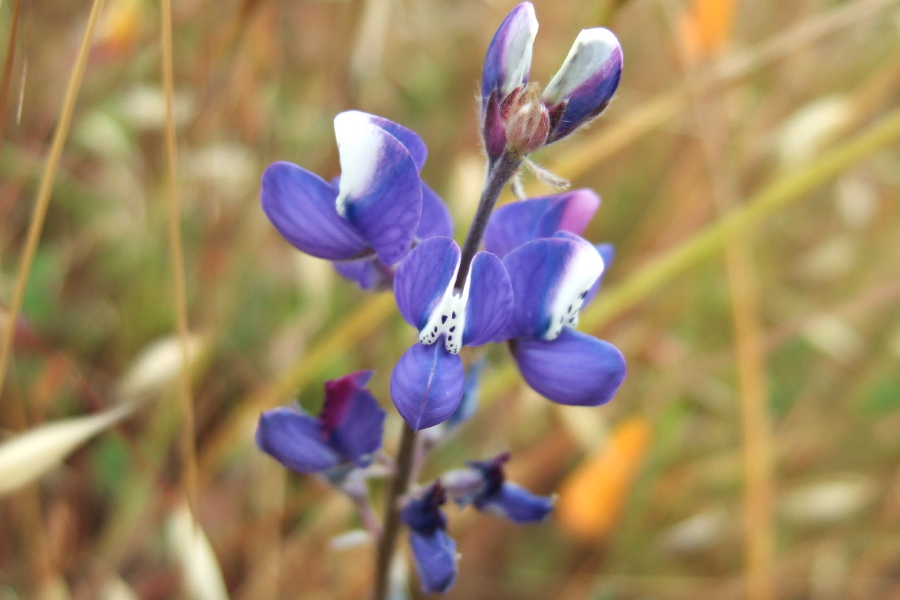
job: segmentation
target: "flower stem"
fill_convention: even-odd
[[[460,289],[464,286],[471,263],[480,245],[491,214],[502,191],[507,182],[514,176],[522,162],[523,158],[520,154],[506,150],[492,166],[489,172],[487,181],[483,190],[476,213],[466,237],[462,251],[460,266],[454,288]]]
[[[400,513],[399,500],[406,492],[409,486],[416,444],[417,432],[404,423],[399,449],[396,461],[396,468],[387,497],[382,533],[377,550],[375,585],[373,600],[385,600],[388,596],[390,573],[392,561],[396,545],[396,540],[400,530]]]

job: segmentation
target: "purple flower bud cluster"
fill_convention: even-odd
[[[357,111],[341,112],[333,121],[342,172],[330,182],[292,163],[276,162],[262,174],[261,207],[280,234],[300,251],[332,262],[339,273],[366,290],[392,289],[399,313],[417,332],[416,339],[397,361],[390,378],[391,400],[409,429],[396,462],[380,453],[386,413],[366,387],[373,373],[363,370],[326,383],[323,410],[315,417],[296,407],[275,408],[261,415],[255,439],[259,448],[295,472],[320,474],[371,514],[365,481],[395,467],[393,493],[407,498],[389,497],[384,525],[371,524],[372,535],[391,542],[399,522],[406,525],[421,585],[425,591],[446,591],[456,578],[456,546],[448,534],[443,505],[449,500],[522,524],[542,520],[552,509],[553,499],[535,495],[504,478],[506,454],[447,473],[432,484],[406,493],[408,480],[415,480],[413,458],[435,447],[476,412],[479,380],[485,358],[474,356],[467,370],[461,349],[493,343],[506,344],[525,382],[544,397],[564,405],[597,406],[610,401],[625,377],[625,358],[612,344],[576,330],[579,314],[595,295],[613,254],[610,245],[594,245],[580,237],[601,203],[597,194],[587,189],[521,200],[494,210],[499,195],[534,151],[566,136],[604,111],[616,89],[622,69],[622,53],[614,34],[603,28],[583,30],[561,68],[544,90],[528,78],[537,23],[531,3],[518,5],[501,24],[488,49],[482,81],[481,127],[489,176],[463,247],[452,238],[453,224],[445,204],[419,177],[428,149],[416,133],[387,119]],[[391,543],[382,543],[379,550],[392,557]],[[387,593],[376,589],[376,599]]]

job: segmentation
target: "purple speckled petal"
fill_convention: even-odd
[[[453,221],[449,210],[439,196],[423,182],[422,187],[423,200],[422,209],[422,215],[417,234],[418,239],[423,240],[434,237],[453,237]]]
[[[548,143],[564,137],[585,122],[599,115],[606,107],[617,89],[621,75],[623,63],[622,49],[614,34],[605,28],[594,28],[581,31],[561,68],[547,86],[543,96],[544,101],[551,110],[564,103],[562,113],[550,135]]]
[[[538,238],[549,237],[560,231],[567,231],[577,234],[582,233],[599,206],[601,199],[590,189],[580,189],[560,194],[518,201],[501,207],[494,211],[485,232],[485,249],[502,258],[519,246]]]
[[[370,246],[353,227],[336,212],[335,205],[337,190],[313,173],[287,162],[276,162],[267,168],[262,177],[261,202],[264,212],[282,236],[299,250],[316,257],[332,260],[348,259],[358,255]]]
[[[499,101],[517,87],[527,82],[531,63],[533,43],[538,29],[538,25],[533,6],[530,2],[523,2],[514,8],[503,21],[493,37],[487,52],[483,69],[482,88],[483,109],[492,90],[499,90]]]
[[[444,237],[435,237],[426,240],[419,245],[399,264],[394,283],[394,292],[399,311],[406,321],[418,330],[423,328],[455,279],[460,259],[460,249],[454,240]]]
[[[464,330],[462,340],[463,345],[477,346],[487,343],[503,332],[506,327],[513,308],[513,289],[506,269],[498,257],[488,252],[479,252],[474,257],[466,284],[469,291],[466,303]]]
[[[368,241],[382,260],[389,265],[393,265],[407,254],[414,239],[422,215],[422,187],[416,164],[404,145],[384,129],[373,124],[365,113],[350,111],[338,115],[335,119],[335,128],[342,171],[338,195],[335,201],[336,210]]]
[[[319,418],[333,448],[358,466],[364,467],[371,463],[372,454],[381,447],[384,422],[386,415],[372,394],[364,387],[372,375],[372,371],[361,371],[325,383],[325,401]]]
[[[415,344],[400,358],[392,374],[390,386],[392,400],[407,424],[416,431],[437,425],[451,416],[461,401],[464,389],[464,373],[462,361],[458,355],[449,353],[443,344],[433,344],[429,345]]]
[[[442,529],[438,529],[430,534],[421,534],[411,530],[409,538],[415,564],[423,592],[428,593],[438,592],[442,593],[448,591],[455,581],[457,570],[457,555],[455,541]]]
[[[626,367],[624,358],[617,348],[612,344],[566,327],[555,340],[547,341],[529,337],[519,338],[509,343],[523,378],[534,390],[549,399],[560,404],[584,406],[595,406],[603,404],[612,399],[625,377]]]
[[[320,472],[335,466],[341,462],[341,455],[327,443],[322,424],[316,419],[295,409],[284,406],[261,413],[256,433],[256,442],[259,448],[277,460],[286,467],[297,472],[306,473]]]
[[[573,234],[561,232],[554,237],[538,239],[518,247],[504,258],[503,262],[507,269],[513,286],[515,306],[505,334],[507,338],[523,336],[552,339],[558,335],[564,327],[573,324],[591,287],[603,271],[602,259],[593,246]]]

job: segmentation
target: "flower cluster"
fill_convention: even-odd
[[[613,345],[576,330],[579,313],[594,296],[613,254],[609,245],[594,245],[580,237],[601,203],[596,193],[585,189],[518,201],[494,210],[499,195],[527,161],[527,154],[566,136],[604,111],[616,89],[622,68],[622,51],[613,33],[601,28],[583,30],[562,66],[544,90],[529,78],[533,43],[538,25],[530,2],[517,6],[502,23],[488,49],[482,80],[481,129],[487,159],[487,182],[463,247],[452,238],[453,224],[445,204],[419,177],[428,151],[415,132],[384,118],[356,111],[339,113],[334,122],[342,173],[330,182],[292,163],[276,162],[262,176],[261,207],[281,235],[300,251],[333,262],[338,272],[367,290],[392,289],[400,315],[417,331],[417,339],[397,361],[390,378],[391,400],[408,427],[397,461],[381,460],[384,465],[396,465],[397,491],[404,493],[416,450],[416,432],[428,430],[430,435],[419,438],[420,453],[437,445],[450,430],[476,412],[477,380],[485,362],[478,358],[466,371],[461,348],[505,343],[526,382],[541,395],[562,405],[595,406],[609,402],[625,377],[625,360]],[[372,464],[379,454],[386,415],[366,386],[373,372],[361,371],[326,383],[323,409],[316,418],[297,408],[278,408],[262,414],[257,431],[257,446],[290,469],[303,473],[321,473],[365,509],[368,502],[364,478],[378,475]],[[421,584],[426,591],[446,591],[456,578],[456,551],[442,506],[449,500],[522,523],[540,521],[552,510],[553,501],[506,481],[503,469],[507,454],[445,474],[433,483],[408,494],[401,508],[389,497],[384,532],[378,524],[369,527],[390,557],[396,521],[406,525]]]

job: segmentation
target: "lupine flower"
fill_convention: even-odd
[[[590,189],[579,189],[560,194],[523,200],[505,205],[495,210],[491,217],[485,232],[484,241],[485,249],[501,258],[516,248],[535,239],[550,237],[563,230],[579,235],[583,232],[600,205],[600,198]]]
[[[536,239],[520,246],[505,256],[503,262],[509,274],[514,291],[515,305],[506,330],[501,337],[509,340],[509,345],[523,378],[535,391],[555,402],[569,405],[596,406],[610,401],[625,377],[625,359],[615,346],[574,329],[580,311],[596,289],[604,268],[604,261],[597,249],[588,242],[570,232],[560,232],[549,238]]]
[[[503,465],[511,458],[508,452],[489,460],[468,462],[468,468],[447,473],[441,479],[442,484],[458,505],[465,506],[471,504],[479,510],[500,516],[519,524],[536,522],[545,518],[554,507],[554,499],[550,497],[535,495],[516,484],[506,481]]]
[[[259,448],[290,469],[302,473],[321,472],[344,466],[366,467],[371,463],[373,454],[381,448],[384,422],[386,415],[370,392],[364,387],[372,376],[373,371],[359,371],[325,383],[325,399],[319,417],[313,417],[297,407],[281,407],[264,412],[260,417],[256,434],[256,442]]]
[[[417,572],[424,592],[446,592],[454,583],[457,571],[457,556],[455,543],[446,532],[447,519],[440,507],[446,502],[447,497],[446,492],[439,482],[435,482],[421,497],[409,499],[401,512],[401,520],[410,530],[410,543]]]
[[[386,264],[377,256],[370,256],[359,259],[343,261],[337,261],[333,263],[339,274],[345,278],[356,282],[363,290],[374,291],[392,289],[394,279],[396,272],[396,265],[392,266]],[[448,237],[453,235],[453,222],[449,210],[438,195],[422,181],[422,216],[413,243],[415,245],[426,239],[439,236]]]
[[[623,64],[621,46],[613,33],[604,28],[585,29],[580,33],[562,66],[541,94],[536,83],[528,83],[533,44],[538,25],[531,2],[524,2],[514,8],[499,27],[488,49],[484,65],[482,84],[482,134],[486,150],[491,162],[495,161],[507,147],[521,154],[526,154],[566,136],[601,113],[609,103],[618,85]]]
[[[427,150],[421,139],[412,131],[386,119],[357,111],[339,113],[334,121],[342,174],[337,187],[295,164],[280,161],[270,166],[263,175],[261,197],[263,210],[284,238],[301,251],[314,256],[334,261],[343,261],[375,256],[387,265],[393,265],[407,254],[419,228],[423,210],[423,192],[419,172],[427,157]]]
[[[437,237],[426,240],[414,249],[398,267],[394,288],[397,305],[404,319],[419,331],[419,343],[414,345],[401,357],[392,374],[391,391],[392,398],[401,416],[415,430],[431,427],[447,419],[458,407],[464,391],[464,370],[458,353],[463,345],[476,346],[489,342],[504,330],[513,305],[512,289],[509,278],[499,258],[486,251],[475,255],[462,290],[455,287],[461,257],[458,245],[451,238]]]

